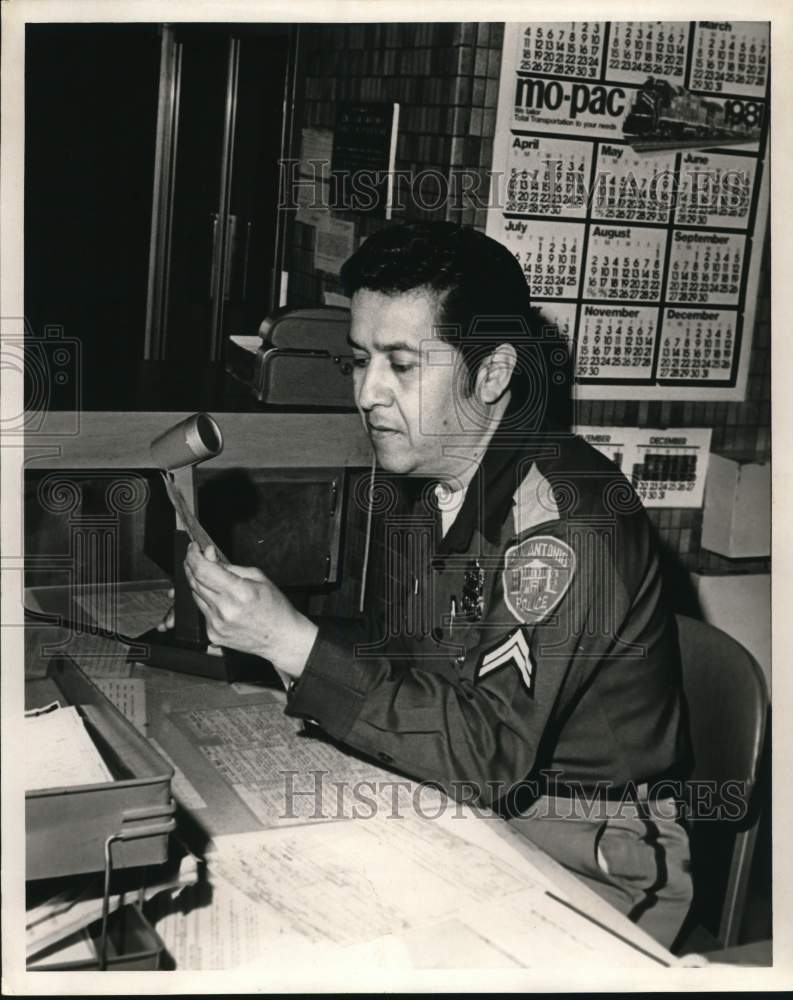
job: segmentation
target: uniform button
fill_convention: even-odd
[[[440,642],[444,633],[440,627],[435,627],[432,631],[432,636],[435,641]]]

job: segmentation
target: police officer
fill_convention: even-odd
[[[689,745],[683,717],[679,657],[672,617],[664,603],[658,557],[648,521],[635,493],[613,464],[563,428],[566,387],[562,347],[538,322],[519,263],[501,244],[474,230],[445,222],[392,226],[370,237],[344,266],[341,278],[350,297],[355,399],[380,468],[369,499],[380,489],[381,592],[366,622],[314,621],[301,614],[258,569],[218,564],[212,551],[190,546],[185,568],[211,642],[264,657],[290,679],[287,713],[314,720],[332,737],[405,773],[438,784],[454,796],[497,807],[523,832],[666,945],[671,945],[691,902],[688,839],[669,788],[684,773]]]

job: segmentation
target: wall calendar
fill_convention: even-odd
[[[534,301],[547,323],[568,338],[574,355],[578,398],[731,399],[744,397],[768,207],[768,138],[770,31],[768,22],[509,22],[505,29],[487,232],[510,248],[522,267]]]

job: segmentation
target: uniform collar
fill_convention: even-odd
[[[515,471],[521,459],[529,462],[524,471],[524,475],[528,474],[536,459],[546,452],[544,435],[537,432],[506,431],[499,424],[470,483],[460,511],[438,548],[441,553],[469,551],[476,527],[492,544],[499,544],[501,528],[509,513],[518,484]]]

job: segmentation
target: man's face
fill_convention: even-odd
[[[361,289],[352,298],[350,339],[355,359],[354,376],[355,399],[381,467],[390,472],[432,476],[454,475],[459,469],[460,459],[443,453],[450,437],[461,430],[455,406],[455,396],[464,380],[462,357],[456,349],[438,338],[433,330],[436,319],[436,299],[429,291],[420,289],[392,295]]]

